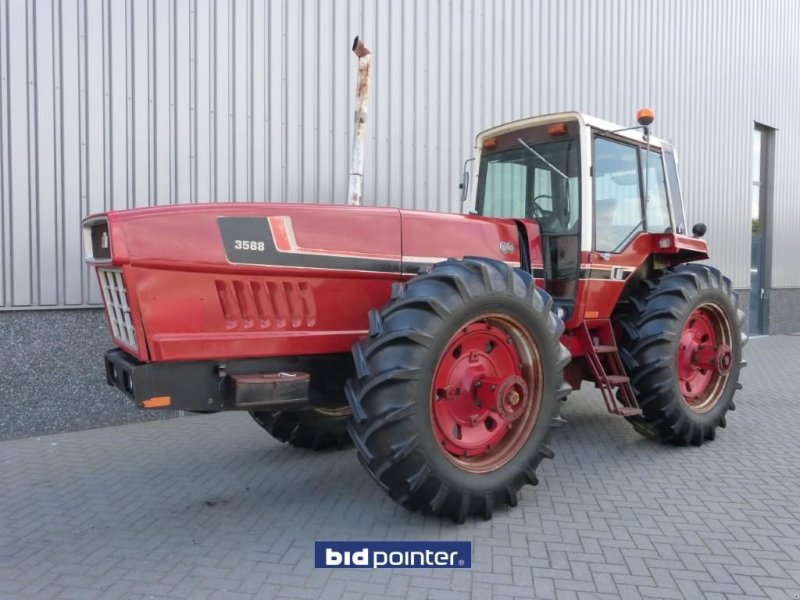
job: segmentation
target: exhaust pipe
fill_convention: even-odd
[[[358,58],[358,75],[356,93],[356,104],[354,122],[354,134],[351,157],[351,168],[349,182],[349,205],[360,206],[362,203],[364,156],[364,144],[371,65],[371,53],[357,36],[353,43],[352,50]]]

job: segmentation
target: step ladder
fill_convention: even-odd
[[[635,416],[642,414],[621,360],[612,327],[609,319],[589,319],[584,322],[577,332],[578,338],[583,350],[586,361],[594,377],[597,387],[601,390],[608,412],[626,417]],[[619,390],[619,395],[615,394]]]

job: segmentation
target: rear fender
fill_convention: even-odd
[[[710,257],[707,242],[703,239],[682,235],[668,233],[666,234],[651,234],[651,249],[653,254],[660,256],[670,265],[674,265],[689,262],[708,259]]]
[[[529,249],[521,250],[522,241],[516,220],[484,217],[476,215],[467,215],[408,211],[401,211],[403,247],[403,275],[413,275],[431,265],[449,258],[462,258],[466,256],[478,256],[499,260],[516,267],[522,266],[523,256],[535,248],[536,256],[540,256],[538,226],[533,222],[526,222]]]

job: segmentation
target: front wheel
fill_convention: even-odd
[[[302,410],[292,410],[250,411],[250,415],[262,428],[279,441],[287,443],[295,447],[316,450],[341,449],[349,446],[350,442],[346,427],[351,414],[349,407],[345,406],[318,407]]]
[[[371,311],[369,336],[353,348],[356,376],[345,388],[354,415],[349,430],[363,465],[377,483],[405,508],[448,517],[459,523],[476,513],[489,519],[495,506],[516,504],[518,491],[523,484],[537,484],[535,470],[543,457],[553,457],[547,443],[551,425],[558,414],[559,402],[569,391],[561,376],[570,354],[559,341],[564,324],[551,313],[549,296],[538,290],[529,274],[496,261],[485,259],[448,260],[404,285],[396,285],[391,301],[380,311]]]
[[[623,332],[619,344],[622,358],[643,414],[629,419],[635,429],[646,437],[679,445],[699,445],[715,438],[717,428],[726,426],[726,413],[734,408],[733,397],[736,392],[742,360],[742,347],[747,339],[740,329],[744,313],[736,308],[736,294],[732,291],[730,280],[710,266],[690,264],[676,267],[657,278],[643,280],[631,296],[630,308],[616,317]]]

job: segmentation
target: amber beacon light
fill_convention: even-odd
[[[651,108],[641,108],[637,113],[637,122],[641,125],[646,127],[653,123],[655,116],[655,111]]]

